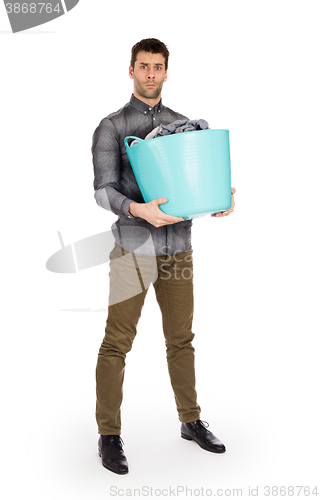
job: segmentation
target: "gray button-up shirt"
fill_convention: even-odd
[[[178,119],[186,119],[185,116],[173,111],[162,104],[162,100],[153,108],[132,95],[129,103],[116,112],[109,115],[101,121],[93,136],[92,152],[93,156],[95,197],[97,204],[119,216],[118,220],[111,226],[116,242],[127,251],[146,256],[163,255],[185,252],[191,248],[191,233],[192,219],[157,228],[141,218],[132,216],[129,211],[130,202],[145,203],[129,161],[124,143],[124,137],[132,135],[144,139],[148,133],[160,124],[166,125]]]

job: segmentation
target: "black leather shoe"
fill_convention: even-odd
[[[208,451],[218,453],[222,453],[226,451],[226,447],[224,445],[211,431],[207,430],[209,424],[201,420],[197,420],[189,423],[181,423],[181,437],[188,440],[193,440],[197,442],[200,447]]]
[[[98,442],[98,451],[99,455],[102,459],[102,465],[109,470],[115,473],[120,474],[125,474],[129,472],[128,465],[122,446],[124,443],[119,435],[100,435]]]

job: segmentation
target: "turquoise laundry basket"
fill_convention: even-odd
[[[133,136],[126,137],[124,141],[129,159],[138,184],[145,202],[160,198],[167,198],[167,203],[158,206],[166,214],[189,219],[228,210],[231,205],[231,181],[229,131],[220,129],[204,130],[174,134],[148,140],[144,140]],[[139,142],[129,147],[129,139],[134,139]]]

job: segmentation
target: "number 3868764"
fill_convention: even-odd
[[[17,14],[22,13],[29,13],[33,14],[38,13],[46,13],[48,14],[54,12],[60,13],[61,9],[60,10],[60,5],[58,2],[55,6],[51,3],[20,3],[17,2],[13,3],[5,3],[6,9],[8,14],[15,13]]]

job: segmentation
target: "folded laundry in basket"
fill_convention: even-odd
[[[144,139],[147,140],[176,133],[186,132],[200,130],[205,130],[209,128],[208,122],[203,119],[197,120],[177,120],[167,125],[160,125],[151,131]],[[131,146],[137,143],[135,139],[130,145]]]

